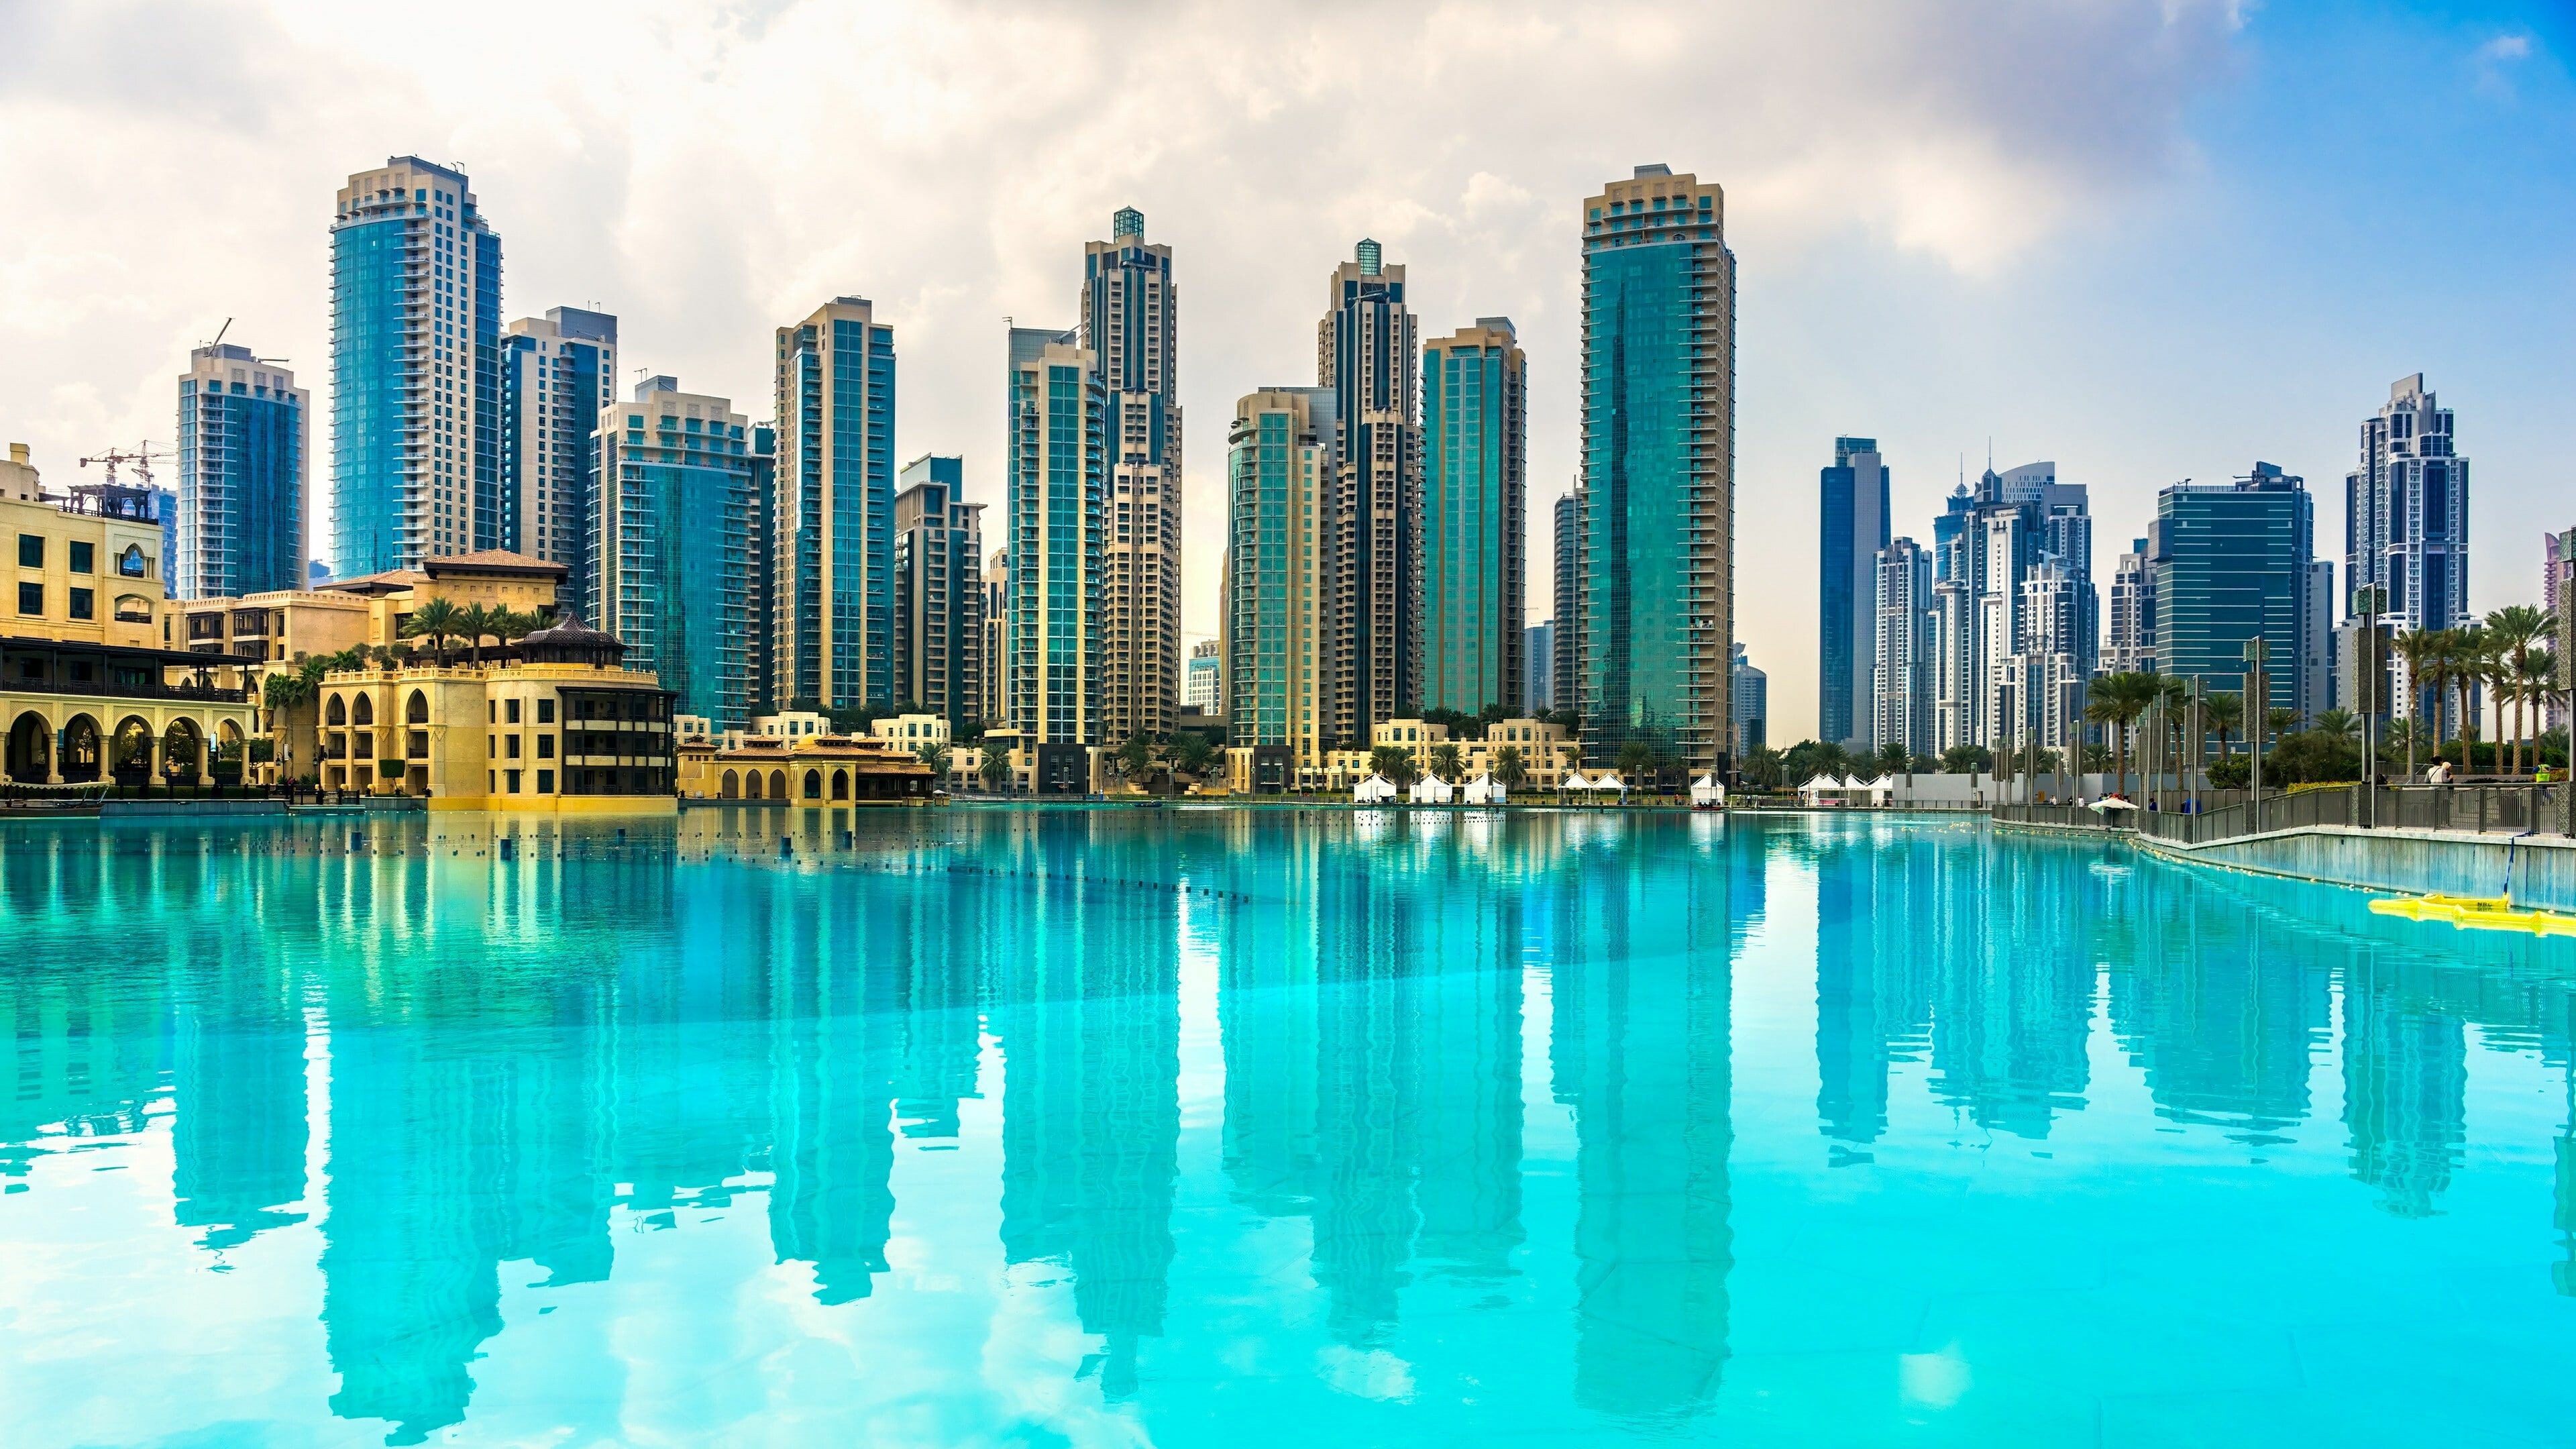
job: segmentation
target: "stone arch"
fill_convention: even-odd
[[[23,784],[46,783],[52,776],[55,736],[49,720],[36,711],[28,710],[19,714],[9,727],[6,743],[6,776],[9,781]]]
[[[728,800],[738,798],[741,786],[739,774],[736,770],[729,768],[722,773],[720,788],[720,797]]]
[[[366,727],[374,725],[374,708],[371,694],[360,693],[352,700],[350,719],[351,726]]]
[[[763,799],[763,779],[760,772],[755,769],[745,773],[745,798],[755,800]]]
[[[784,801],[788,799],[788,789],[786,772],[782,769],[772,771],[770,778],[770,797],[775,800]]]
[[[819,770],[809,768],[805,773],[803,784],[803,795],[808,800],[820,799],[822,794],[822,776]]]
[[[80,713],[67,720],[59,734],[61,750],[61,775],[65,782],[88,783],[101,779],[106,756],[104,731],[97,720],[87,713]]]
[[[405,723],[410,724],[427,724],[429,719],[429,706],[424,690],[414,689],[409,695],[405,703]]]
[[[338,694],[334,694],[329,697],[325,710],[325,724],[329,727],[344,727],[348,722],[348,705],[346,697]]]
[[[847,801],[850,797],[850,777],[845,769],[836,768],[832,773],[831,784],[831,798],[835,801]]]
[[[141,784],[149,781],[152,773],[154,733],[148,721],[137,715],[129,715],[119,721],[110,737],[108,757],[110,770],[121,784]]]
[[[196,785],[206,772],[206,741],[202,726],[192,717],[180,716],[168,722],[162,733],[162,777],[168,783]]]

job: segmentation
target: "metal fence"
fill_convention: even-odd
[[[2533,831],[2556,833],[2559,784],[2528,783],[2403,786],[2366,790],[2361,787],[2299,791],[2200,812],[2142,811],[2135,816],[2137,828],[2150,836],[2185,844],[2199,844],[2269,832],[2317,826],[2520,834]]]

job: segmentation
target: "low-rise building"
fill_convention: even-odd
[[[1505,750],[1516,751],[1526,790],[1553,790],[1580,760],[1580,741],[1564,726],[1529,717],[1501,720],[1485,727],[1482,738],[1454,738],[1446,726],[1419,718],[1401,717],[1383,721],[1372,728],[1370,750],[1338,749],[1300,760],[1290,746],[1235,746],[1226,751],[1228,785],[1237,793],[1273,793],[1288,789],[1340,795],[1374,772],[1375,750],[1386,748],[1410,755],[1417,773],[1431,773],[1437,748],[1454,743],[1460,755],[1456,783],[1501,770]]]
[[[162,534],[146,490],[108,485],[48,496],[23,444],[12,444],[9,462],[0,470],[0,655],[0,720],[6,727],[5,774],[9,783],[36,786],[100,783],[202,785],[237,777],[257,717],[247,694],[197,658],[160,647],[164,591]]]
[[[320,687],[321,785],[332,790],[427,797],[431,809],[564,813],[667,812],[676,808],[672,696],[652,674],[623,668],[624,645],[612,636],[572,621],[530,633],[515,646],[487,650],[481,664],[460,660],[369,665],[327,672]]]
[[[945,748],[952,742],[951,723],[945,716],[934,714],[905,714],[878,718],[871,725],[872,736],[908,751],[917,752],[925,748]]]
[[[678,792],[686,800],[814,806],[920,803],[928,801],[933,785],[933,770],[910,749],[882,738],[824,734],[789,735],[728,731],[720,735],[684,737],[677,749]]]

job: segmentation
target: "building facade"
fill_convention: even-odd
[[[1876,748],[1877,714],[1874,685],[1878,663],[1875,635],[1878,620],[1879,554],[1890,543],[1889,474],[1871,438],[1839,437],[1834,440],[1834,463],[1821,470],[1819,494],[1819,739],[1861,752]]]
[[[933,455],[914,460],[901,472],[896,500],[896,691],[902,701],[915,703],[954,729],[983,719],[984,595],[982,572],[981,505],[963,502],[962,457]]]
[[[1583,219],[1582,494],[1583,615],[1581,704],[1586,760],[1613,763],[1624,745],[1637,741],[1695,773],[1724,766],[1731,718],[1734,298],[1735,261],[1724,242],[1721,188],[1651,164],[1586,201]]]
[[[1078,343],[1078,331],[1016,328],[1010,330],[1006,461],[1007,637],[1010,726],[1027,745],[1107,744],[1099,712],[1104,497],[1107,485],[1107,397],[1095,358]]]
[[[1183,709],[1205,716],[1222,715],[1225,711],[1222,646],[1218,639],[1206,639],[1193,645],[1186,662],[1183,695]]]
[[[1009,551],[1005,548],[994,550],[986,560],[981,577],[983,593],[982,632],[982,673],[983,707],[979,716],[989,728],[1008,723],[1008,607]]]
[[[287,369],[259,358],[246,346],[217,343],[192,350],[189,372],[179,380],[175,522],[163,520],[176,540],[175,571],[164,571],[179,599],[302,587],[307,562],[304,503],[309,440],[309,398]]]
[[[1562,712],[1582,709],[1583,668],[1584,586],[1582,488],[1579,476],[1572,487],[1553,502],[1551,523],[1553,584],[1550,678],[1551,710]]]
[[[1477,713],[1489,705],[1520,709],[1528,687],[1526,604],[1526,363],[1509,318],[1490,317],[1424,346],[1422,362],[1422,429],[1420,658],[1414,671],[1420,707]]]
[[[1337,394],[1330,388],[1280,388],[1258,391],[1240,399],[1228,438],[1229,511],[1224,656],[1229,746],[1285,748],[1296,766],[1312,765],[1327,746],[1326,721],[1330,713],[1331,523],[1336,487]]]
[[[2388,401],[2360,427],[2360,465],[2347,476],[2345,583],[2349,591],[2377,589],[2384,617],[2399,632],[2450,629],[2469,619],[2469,460],[2456,452],[2453,411],[2441,406],[2419,372],[2393,383]]]
[[[2082,714],[2084,685],[2099,665],[2099,604],[2091,573],[2091,521],[2086,487],[2058,482],[2053,462],[2037,462],[2000,472],[1988,467],[1971,489],[1962,484],[1934,521],[1933,606],[1937,650],[1934,715],[1935,753],[1964,745],[1998,750],[2018,749],[2036,736],[2051,749],[2063,746]],[[2027,587],[2043,569],[2049,574],[2043,588]]]
[[[2248,641],[2263,639],[2269,659],[2262,696],[2246,698],[2249,717],[2256,706],[2309,712],[2302,698],[2302,668],[2310,616],[2305,602],[2313,544],[2313,503],[2301,479],[2260,461],[2249,475],[2229,484],[2181,484],[2161,490],[2149,540],[2158,612],[2157,650],[2161,673],[2199,680],[2209,691],[2246,691]]]
[[[563,564],[567,570],[562,606],[569,617],[597,618],[601,605],[594,595],[587,560],[597,530],[589,510],[591,484],[597,465],[593,435],[603,413],[617,404],[617,318],[605,313],[558,306],[541,318],[522,318],[508,324],[500,343],[502,548]]]
[[[1937,627],[1932,598],[1932,555],[1912,538],[1896,538],[1874,555],[1871,704],[1874,712],[1870,735],[1874,747],[1899,744],[1913,757],[1935,757],[1934,711],[1937,670]]]
[[[1170,246],[1145,242],[1143,213],[1130,206],[1114,214],[1111,240],[1086,243],[1081,335],[1102,375],[1108,412],[1109,461],[1102,536],[1099,739],[1113,744],[1136,734],[1168,735],[1178,717],[1183,469],[1183,414],[1177,391],[1177,297]]]
[[[581,568],[596,590],[600,627],[625,643],[625,667],[655,674],[675,697],[677,712],[706,717],[720,729],[744,728],[758,705],[752,653],[756,559],[750,421],[722,397],[685,393],[670,376],[639,381],[630,400],[599,413],[596,430],[598,470],[589,497],[595,537]]]
[[[1325,738],[1334,747],[1363,743],[1373,725],[1411,708],[1419,690],[1422,566],[1418,324],[1406,300],[1405,267],[1384,265],[1380,244],[1364,238],[1332,275],[1329,304],[1318,326],[1318,385],[1333,390],[1338,424],[1334,487],[1325,562],[1330,573]]]
[[[2107,637],[2101,663],[2104,672],[2155,672],[2155,599],[2152,570],[2148,563],[2147,539],[2135,539],[2132,550],[2119,555],[2110,590]]]
[[[773,566],[775,689],[781,703],[801,702],[824,709],[894,704],[893,512],[896,357],[891,326],[874,322],[868,300],[843,295],[776,333],[774,423],[778,438]]]
[[[332,573],[341,579],[416,566],[428,556],[500,547],[500,238],[480,213],[464,173],[413,157],[390,157],[383,168],[352,174],[338,194],[331,234],[332,369]]]
[[[1526,626],[1524,656],[1526,663],[1527,681],[1522,700],[1523,710],[1534,713],[1553,709],[1554,621],[1550,620]]]
[[[1730,675],[1730,732],[1734,739],[1733,750],[1739,756],[1767,747],[1767,674],[1750,662],[1744,646],[1739,643],[1731,646]]]

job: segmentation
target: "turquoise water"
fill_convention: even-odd
[[[2576,1433],[2576,1139],[2569,1126],[2576,947],[2370,918],[2359,894],[2164,867],[2087,844],[1875,819],[964,809],[848,816],[693,810],[676,825],[527,830],[510,858],[456,819],[0,829],[0,1443],[32,1444],[887,1444],[2566,1444]]]

